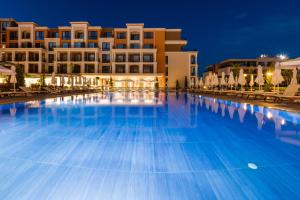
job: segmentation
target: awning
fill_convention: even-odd
[[[300,58],[296,58],[296,59],[287,60],[287,61],[280,62],[280,68],[283,69],[292,69],[296,67],[299,69],[300,69]]]
[[[11,75],[15,73],[11,72],[13,71],[2,66],[0,66],[0,74],[5,75]]]

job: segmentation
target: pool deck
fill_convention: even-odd
[[[204,94],[206,95],[198,94],[200,95],[215,98],[226,100],[235,101],[235,102],[251,104],[261,106],[284,110],[291,112],[295,112],[300,113],[300,103],[285,103],[287,102],[280,103],[266,102],[262,100],[248,100],[243,98],[231,96],[221,95]],[[79,95],[88,94],[90,93],[74,93],[72,94],[47,94],[36,96],[20,97],[0,98],[0,104],[6,104],[13,103],[30,101],[37,100],[43,100],[43,99],[59,97],[74,95]]]

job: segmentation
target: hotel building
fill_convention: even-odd
[[[70,22],[70,26],[59,26],[56,28],[51,28],[44,26],[40,26],[33,22],[18,22],[12,19],[0,19],[1,29],[0,60],[9,63],[13,63],[22,67],[26,76],[26,86],[37,82],[42,74],[46,75],[46,83],[50,81],[51,72],[55,72],[58,76],[79,76],[95,80],[90,83],[98,86],[108,84],[108,80],[113,80],[115,87],[130,87],[134,88],[149,87],[153,87],[157,79],[160,88],[175,88],[177,79],[183,88],[185,80],[187,78],[189,87],[193,86],[197,78],[197,51],[184,51],[183,49],[187,42],[181,38],[181,29],[153,28],[146,28],[142,23],[134,24],[126,24],[126,28],[104,28],[100,26],[93,26],[86,22]]]

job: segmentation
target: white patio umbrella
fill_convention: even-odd
[[[51,83],[52,85],[56,85],[56,83],[55,72],[52,72],[51,79]]]
[[[78,84],[81,85],[82,85],[83,81],[83,79],[82,81],[83,77],[78,77],[79,79],[78,80]]]
[[[245,108],[241,106],[238,110],[238,112],[240,123],[243,123],[244,122],[244,118],[246,113],[246,109]]]
[[[226,86],[225,74],[226,73],[222,72],[220,84],[222,86]]]
[[[242,88],[245,84],[246,86],[246,80],[244,74],[243,69],[240,69],[239,74],[238,80],[238,84],[241,85]]]
[[[15,86],[17,82],[15,70],[16,70],[15,66],[13,66],[11,67],[12,75],[11,73],[10,83],[14,84],[14,93],[16,90]]]
[[[231,71],[229,76],[228,83],[229,84],[231,89],[232,89],[232,87],[235,83],[235,78],[234,80],[233,72]]]
[[[297,85],[297,69],[295,66],[293,69],[293,74],[292,79],[290,84],[293,85]]]
[[[259,86],[259,91],[261,91],[261,86],[265,85],[264,84],[264,80],[265,81],[263,76],[262,67],[260,64],[257,68],[257,76],[255,80],[255,81]]]
[[[271,82],[274,86],[275,89],[277,85],[278,87],[278,92],[279,90],[279,84],[283,82],[284,80],[283,76],[281,74],[281,69],[279,68],[275,68],[272,78]]]

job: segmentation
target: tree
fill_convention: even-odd
[[[187,89],[188,87],[188,83],[186,75],[185,77],[184,84],[184,88]]]
[[[178,80],[176,80],[176,90],[179,90],[180,88],[180,84]]]
[[[232,64],[232,70],[234,77],[235,77],[239,75],[240,65],[241,64]]]
[[[155,84],[154,87],[155,85],[155,90],[158,90],[159,88],[159,84],[157,76],[155,80]]]
[[[286,69],[282,69],[282,75],[286,83],[287,86],[291,81],[293,73],[292,70]]]
[[[20,65],[16,65],[16,75],[17,83],[17,87],[24,86],[25,84],[24,72],[21,66]]]
[[[109,82],[110,87],[112,90],[113,86],[113,81],[112,77],[110,77]]]

